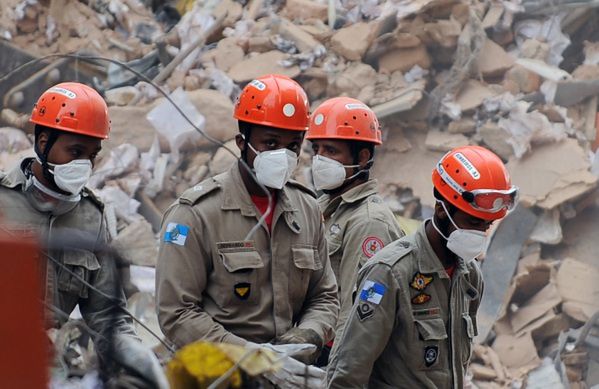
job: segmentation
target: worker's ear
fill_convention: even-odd
[[[435,203],[434,212],[435,217],[440,221],[443,221],[448,219],[448,217],[447,213],[442,205],[441,200],[437,200]]]
[[[37,136],[35,140],[38,149],[40,153],[43,153],[45,149],[48,142],[49,137],[49,133],[46,131],[40,131]]]
[[[239,150],[243,152],[245,148],[246,142],[243,135],[241,134],[237,134],[235,137],[236,144],[239,149]]]
[[[371,154],[369,150],[367,148],[363,148],[359,151],[358,156],[358,164],[359,164],[361,168],[365,168],[371,158]]]

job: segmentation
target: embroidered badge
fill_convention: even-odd
[[[386,291],[386,287],[382,284],[370,280],[366,280],[360,294],[360,300],[372,303],[378,305]]]
[[[411,302],[413,303],[411,304],[419,305],[424,304],[429,301],[430,301],[431,297],[431,296],[425,293],[419,293],[419,294],[412,298]]]
[[[234,293],[238,298],[242,300],[246,300],[249,298],[251,290],[251,284],[246,282],[242,282],[234,285]]]
[[[339,224],[335,223],[336,224],[332,224],[329,230],[330,230],[331,235],[336,235],[341,232],[341,228],[340,228]]]
[[[423,290],[433,281],[433,277],[431,276],[427,276],[419,272],[417,272],[414,276],[410,284],[410,286],[414,289],[418,291],[422,291]]]
[[[362,250],[365,255],[369,258],[370,258],[375,255],[378,251],[384,247],[384,244],[382,240],[377,237],[371,236],[365,239],[362,244]]]
[[[359,303],[357,307],[357,313],[360,320],[361,321],[362,321],[370,317],[374,314],[374,309],[370,304],[366,303]]]
[[[426,346],[424,350],[424,359],[426,367],[430,367],[431,366],[437,361],[438,357],[438,347],[436,346]]]
[[[169,223],[167,226],[164,237],[164,242],[176,244],[177,245],[184,246],[189,232],[189,227],[185,225],[174,223]]]

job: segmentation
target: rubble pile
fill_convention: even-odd
[[[412,219],[430,218],[434,201],[430,180],[432,168],[445,152],[459,145],[476,144],[487,146],[506,161],[514,183],[521,188],[521,205],[532,213],[533,223],[515,251],[521,254],[509,259],[504,288],[486,298],[502,308],[497,316],[491,316],[473,351],[472,377],[478,388],[551,385],[552,374],[563,387],[586,387],[584,382],[599,384],[591,368],[598,363],[584,341],[579,341],[580,329],[599,310],[598,289],[593,281],[599,271],[594,243],[599,225],[599,131],[598,120],[599,68],[598,2],[526,0],[464,1],[442,0],[338,1],[310,0],[265,1],[178,1],[182,19],[172,28],[158,21],[148,8],[136,0],[86,1],[64,0],[12,0],[0,13],[0,32],[2,38],[38,54],[84,50],[127,61],[156,58],[141,67],[178,106],[173,106],[155,87],[110,64],[107,78],[101,81],[110,110],[113,130],[90,183],[107,203],[110,232],[134,265],[154,266],[161,213],[186,189],[227,169],[240,153],[233,139],[238,129],[232,115],[234,101],[244,84],[265,73],[284,73],[302,83],[314,108],[327,98],[342,95],[358,98],[371,106],[381,120],[384,144],[378,149],[374,171],[386,200],[398,217]],[[30,150],[30,140],[12,128],[0,128],[0,167],[5,169]],[[310,185],[309,153],[304,152],[296,179]],[[484,261],[495,261],[492,250]],[[62,23],[74,18],[83,22]],[[199,129],[214,141],[199,135]],[[503,233],[499,227],[494,241]]]
[[[62,53],[76,53],[101,54],[112,58],[126,61],[141,57],[154,49],[153,41],[163,34],[164,28],[158,23],[150,10],[140,0],[101,0],[87,1],[65,0],[4,0],[0,12],[0,37],[19,47],[39,55]]]

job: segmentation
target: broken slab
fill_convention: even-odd
[[[368,23],[360,22],[338,30],[331,38],[330,43],[330,49],[348,60],[355,61],[360,60],[372,42],[373,36],[371,27]]]
[[[504,86],[508,87],[513,85],[516,89],[511,90],[512,94],[523,93],[530,93],[538,91],[541,85],[541,78],[538,74],[527,69],[519,65],[515,65],[505,73]],[[505,85],[509,83],[509,86]]]
[[[236,64],[229,70],[228,74],[231,79],[238,83],[243,83],[248,82],[265,74],[280,74],[285,75],[291,78],[297,77],[300,73],[300,70],[298,66],[285,67],[280,64],[280,62],[287,59],[288,55],[277,50],[273,50],[271,51],[251,56]]]
[[[245,54],[243,50],[237,43],[237,38],[224,38],[219,41],[213,54],[214,61],[217,68],[221,70],[226,72],[233,66],[237,63],[242,61]]]
[[[283,14],[291,20],[299,19],[303,20],[312,19],[317,19],[325,22],[327,19],[328,8],[326,4],[322,4],[316,1],[310,0],[286,0]]]
[[[366,87],[375,85],[377,77],[376,71],[369,65],[358,62],[353,62],[345,70],[329,78],[329,82],[330,84],[327,90],[327,94],[330,96],[347,96],[357,98]],[[364,103],[369,104],[365,100]]]
[[[558,305],[563,301],[554,282],[550,282],[537,293],[515,312],[510,318],[512,329],[517,333],[525,327],[554,309]]]
[[[464,146],[469,144],[469,139],[465,136],[461,134],[454,134],[447,132],[436,130],[430,130],[427,134],[425,141],[425,145],[429,150],[436,151],[446,152],[457,147]]]
[[[308,52],[317,50],[322,47],[321,51],[325,50],[319,42],[310,34],[298,26],[285,19],[279,19],[274,23],[273,32],[277,33],[283,37],[284,39],[292,41],[300,52]]]
[[[554,100],[555,104],[567,107],[575,105],[581,102],[588,97],[599,95],[599,80],[571,80],[558,82]]]
[[[478,335],[475,340],[478,344],[484,342],[496,321],[504,309],[504,304],[509,303],[514,292],[509,287],[515,270],[518,264],[518,259],[523,246],[535,225],[538,217],[529,209],[519,205],[500,222],[491,239],[484,261],[481,266],[482,273],[485,280],[485,293],[480,305],[477,318],[478,326]]]
[[[530,333],[524,333],[519,336],[511,335],[498,335],[493,344],[492,348],[498,355],[502,364],[509,369],[515,370],[524,373],[533,369],[541,364],[534,342]]]
[[[482,47],[476,60],[476,65],[478,70],[485,77],[493,77],[502,75],[513,66],[515,61],[513,57],[508,54],[501,46],[487,38]]]
[[[222,173],[228,170],[236,160],[240,157],[241,153],[234,139],[233,139],[217,150],[209,164],[210,174],[212,176]]]
[[[118,233],[117,237],[113,241],[113,245],[128,263],[132,265],[156,267],[158,248],[157,240],[152,230],[152,226],[144,219],[139,219],[130,224]]]
[[[542,145],[535,147],[534,153],[526,155],[521,159],[511,158],[507,165],[513,183],[519,186],[521,202],[528,205],[536,205],[545,209],[551,209],[562,203],[573,199],[595,188],[597,184],[597,177],[590,172],[590,163],[584,150],[580,147],[575,139],[566,139],[560,142]]]
[[[562,241],[563,235],[560,220],[560,212],[558,208],[545,211],[539,218],[537,224],[531,234],[530,239],[534,241],[546,244],[551,244],[553,245],[558,244]]]
[[[378,67],[381,72],[392,73],[398,70],[404,73],[408,71],[417,65],[424,69],[429,69],[431,66],[431,58],[425,46],[421,44],[420,46],[408,48],[400,48],[391,50],[381,55],[378,60]]]
[[[504,160],[508,160],[514,153],[513,147],[506,140],[511,135],[496,123],[492,121],[488,121],[476,130],[486,146]]]
[[[447,132],[454,134],[469,134],[473,133],[476,129],[476,123],[473,119],[469,118],[461,118],[450,122],[447,128]]]
[[[212,89],[200,89],[188,92],[188,98],[196,108],[206,119],[204,131],[212,137],[220,141],[225,142],[233,138],[238,132],[237,122],[232,115],[234,108],[233,104],[229,98],[220,92]],[[213,144],[203,137],[195,144],[201,146]]]
[[[561,296],[564,300],[563,311],[571,317],[581,322],[586,322],[594,314],[599,310],[599,278],[599,269],[595,266],[570,258],[566,258],[561,263],[557,275],[557,287]]]
[[[456,96],[455,101],[460,107],[462,112],[472,111],[481,105],[485,99],[497,95],[494,91],[486,85],[477,80],[469,79],[464,84],[460,91]]]
[[[404,188],[410,188],[415,196],[419,198],[422,205],[433,207],[435,203],[430,178],[433,169],[444,153],[428,150],[425,145],[426,134],[416,131],[394,132],[390,131],[385,142],[385,147],[378,151],[372,174],[378,178],[380,188],[384,189],[387,185],[394,185]],[[402,153],[397,153],[396,149],[402,149],[407,139],[412,148]],[[401,169],[389,169],[389,166],[401,166]]]

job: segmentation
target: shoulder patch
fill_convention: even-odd
[[[82,194],[82,198],[86,198],[88,199],[97,207],[103,212],[104,210],[104,204],[102,200],[100,198],[92,189],[85,187],[84,187],[81,193]]]
[[[208,194],[217,189],[220,188],[220,183],[211,178],[200,183],[185,191],[179,198],[179,203],[182,204],[194,205],[203,197]]]
[[[290,180],[286,183],[289,185],[299,189],[308,194],[314,198],[317,198],[317,196],[315,192],[311,189],[299,182],[294,180]]]

